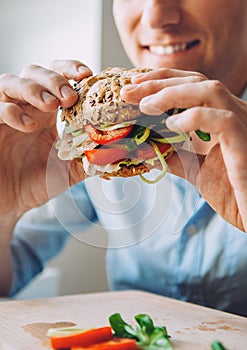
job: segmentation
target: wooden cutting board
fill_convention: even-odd
[[[70,326],[75,325],[86,328],[109,325],[108,316],[118,311],[126,321],[135,324],[133,317],[139,313],[147,313],[153,318],[155,325],[162,325],[166,326],[175,350],[210,350],[210,343],[215,340],[222,341],[228,350],[247,350],[247,319],[242,317],[179,301],[144,292],[134,291],[125,291],[123,292],[111,292],[77,295],[35,300],[7,301],[0,303],[0,321],[1,325],[0,340],[0,350],[40,350],[49,349],[49,340],[46,335],[47,330],[52,327]]]

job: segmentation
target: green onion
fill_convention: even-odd
[[[79,136],[84,133],[84,130],[83,129],[79,129],[79,130],[74,131],[71,133],[73,137],[75,137]]]
[[[181,133],[177,135],[172,137],[157,138],[153,137],[151,139],[157,142],[163,143],[167,143],[169,144],[173,143],[177,143],[185,141],[188,137],[186,134]]]
[[[109,131],[125,127],[136,124],[137,120],[131,120],[127,121],[120,123],[112,125],[106,125],[98,127],[97,128],[102,131]]]
[[[211,349],[214,350],[227,350],[223,345],[223,344],[217,341],[213,341],[215,342],[211,343]]]
[[[61,140],[58,140],[55,145],[55,147],[58,151],[60,148],[61,144]]]
[[[202,139],[202,140],[207,142],[211,140],[211,137],[209,133],[206,133],[199,130],[196,130],[195,132],[200,139]]]
[[[163,156],[158,147],[154,142],[150,141],[150,143],[153,147],[161,163],[162,167],[162,171],[160,175],[155,179],[154,180],[150,180],[146,178],[142,175],[141,174],[139,175],[142,180],[143,181],[148,184],[154,184],[161,180],[166,174],[167,170],[167,164]]]
[[[144,131],[141,132],[134,136],[134,138],[136,145],[139,145],[145,142],[148,138],[150,134],[150,130],[149,128],[145,128]]]

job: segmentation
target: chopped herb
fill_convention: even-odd
[[[114,336],[119,337],[125,337],[132,338],[136,340],[137,344],[140,349],[147,350],[173,350],[167,331],[166,327],[154,326],[152,319],[148,315],[144,314],[140,314],[135,316],[137,324],[136,326],[132,326],[128,324],[124,321],[119,313],[115,313],[109,317],[109,321],[112,328],[114,332]]]
[[[211,139],[211,137],[209,133],[206,133],[199,130],[196,130],[195,132],[199,138],[203,140],[204,141],[210,141]]]
[[[221,342],[215,341],[211,343],[211,350],[227,350],[223,345]]]

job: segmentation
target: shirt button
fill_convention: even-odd
[[[196,233],[197,229],[198,228],[194,225],[189,225],[187,228],[187,233],[188,235],[192,235]]]

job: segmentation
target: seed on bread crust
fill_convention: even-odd
[[[122,100],[120,93],[121,88],[126,85],[131,83],[131,78],[138,73],[144,73],[152,70],[147,68],[130,69],[120,68],[108,68],[97,75],[86,78],[75,84],[74,88],[79,95],[78,101],[74,106],[62,110],[62,120],[66,120],[77,129],[83,128],[88,122],[97,128],[114,125],[122,122],[136,119],[141,113],[138,106],[131,105]],[[119,169],[108,173],[103,166],[101,170],[98,166],[93,175],[99,175],[103,179],[109,180],[113,177],[130,177],[138,175],[142,175],[149,172],[153,169],[158,169],[162,170],[162,165],[159,159],[157,158],[152,164],[143,160],[141,163],[127,165],[123,164],[119,165]],[[165,160],[172,156],[175,150],[172,145],[166,153]],[[81,159],[76,160],[83,166]],[[91,175],[89,170],[88,175]]]
[[[144,68],[128,69],[115,67],[113,68],[109,68],[96,75],[82,80],[74,86],[79,95],[77,103],[73,106],[62,111],[62,120],[66,120],[76,128],[82,128],[86,123],[90,123],[96,127],[108,126],[134,119],[141,114],[138,106],[128,104],[121,99],[120,92],[121,88],[126,85],[131,83],[131,78],[136,74],[150,71],[150,68]]]

